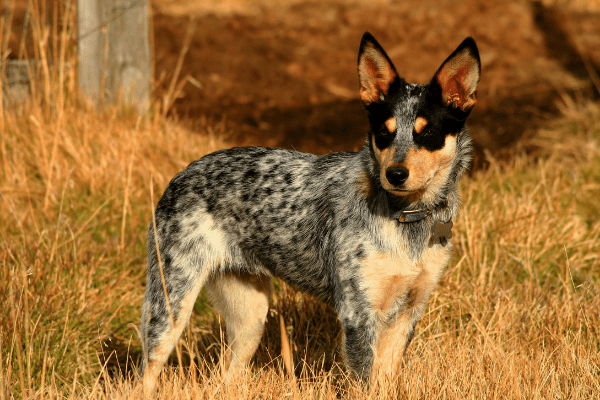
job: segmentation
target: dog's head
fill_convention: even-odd
[[[446,59],[428,84],[422,85],[408,83],[399,77],[394,66],[383,49],[370,33],[365,33],[361,42],[358,61],[358,69],[361,99],[368,112],[371,129],[368,140],[371,153],[378,166],[378,176],[383,188],[393,194],[405,198],[411,202],[416,201],[432,202],[448,180],[453,168],[461,161],[464,166],[468,161],[456,159],[468,157],[470,149],[460,149],[461,145],[468,146],[469,140],[460,142],[459,134],[463,131],[465,121],[476,102],[476,90],[480,75],[480,61],[477,46],[472,38],[465,39],[453,53]]]

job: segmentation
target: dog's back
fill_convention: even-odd
[[[352,249],[360,249],[372,217],[366,200],[359,195],[358,188],[364,176],[360,158],[356,153],[337,153],[321,156],[280,149],[252,147],[224,150],[208,155],[192,164],[172,180],[158,204],[155,215],[164,262],[163,269],[169,276],[175,260],[192,247],[195,252],[201,243],[211,249],[208,255],[197,259],[214,258],[215,268],[211,273],[230,273],[273,274],[292,282],[296,287],[330,303],[334,289],[332,265],[340,265],[345,261],[338,258]],[[152,225],[149,230],[149,262],[158,266]],[[200,266],[196,262],[185,267],[197,270]]]

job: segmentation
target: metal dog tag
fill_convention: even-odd
[[[450,221],[444,223],[437,220],[432,227],[432,231],[431,242],[436,243],[439,239],[439,243],[443,246],[445,246],[448,240],[448,239],[452,238],[452,230],[453,224],[452,220],[448,220]]]

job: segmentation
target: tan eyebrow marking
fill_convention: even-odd
[[[395,132],[396,128],[396,123],[397,125],[396,118],[394,117],[392,117],[385,121],[385,125],[388,131],[391,133]]]
[[[421,133],[426,126],[427,126],[428,122],[424,117],[417,117],[416,119],[414,128],[416,133]]]

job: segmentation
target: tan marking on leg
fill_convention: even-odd
[[[403,313],[391,325],[387,327],[381,332],[375,347],[375,354],[372,369],[372,378],[376,381],[383,378],[392,379],[397,376],[411,328],[412,319],[407,313]]]
[[[397,375],[407,344],[410,333],[414,325],[420,318],[427,302],[438,281],[440,276],[450,257],[450,252],[449,248],[440,247],[426,250],[419,266],[422,270],[405,290],[411,290],[411,295],[405,308],[390,325],[384,325],[375,346],[375,354],[372,373],[373,379],[377,380],[384,379],[392,379]]]
[[[190,318],[191,313],[199,292],[198,283],[194,288],[190,289],[180,302],[180,309],[178,315],[177,321],[174,322],[174,326],[169,326],[168,330],[164,334],[160,339],[160,344],[153,349],[152,354],[144,371],[143,381],[144,393],[144,398],[149,398],[154,393],[159,375],[164,365],[174,348]],[[198,280],[203,282],[203,278]]]
[[[194,285],[180,301],[179,304],[180,308],[174,326],[169,325],[167,330],[159,340],[160,344],[152,350],[152,355],[148,354],[148,363],[145,369],[143,378],[144,394],[145,398],[152,395],[156,387],[158,377],[164,365],[174,348],[190,318],[195,302],[207,276],[210,272],[207,267],[195,280]]]
[[[410,289],[411,295],[408,303],[405,309],[391,324],[384,326],[375,345],[375,354],[373,366],[373,373],[378,380],[382,375],[387,379],[393,379],[397,374],[408,342],[409,336],[414,325],[421,316],[424,306],[436,284],[437,280],[432,280],[428,278],[428,273],[422,272],[416,279]]]
[[[164,362],[162,363],[155,361],[150,361],[146,366],[144,371],[143,380],[143,399],[151,399],[156,389],[158,378],[163,366]]]
[[[387,129],[389,133],[393,133],[396,131],[397,123],[396,118],[394,117],[392,117],[385,121],[386,130]]]
[[[423,117],[417,117],[415,122],[414,129],[417,134],[421,133],[428,123],[428,121]]]
[[[186,246],[195,247],[198,240],[201,239],[203,244],[198,250],[198,254],[196,251],[171,254],[174,261],[180,265],[194,265],[200,256],[204,262],[203,269],[209,268],[211,274],[216,269],[231,262],[232,257],[228,246],[228,242],[225,234],[215,221],[211,215],[201,212],[185,216],[181,219],[180,228],[182,237],[181,246],[185,248]]]
[[[206,287],[208,296],[215,309],[222,315],[225,321],[229,349],[231,360],[226,367],[226,378],[231,379],[244,371],[246,365],[254,354],[260,342],[269,307],[271,290],[271,277],[264,275],[240,274],[224,274],[212,279]]]

